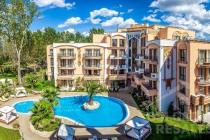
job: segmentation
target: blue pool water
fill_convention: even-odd
[[[100,107],[97,109],[92,111],[88,110],[84,110],[82,106],[84,102],[88,101],[88,96],[74,96],[72,97],[64,97],[59,99],[59,104],[54,108],[55,112],[55,115],[68,118],[86,126],[91,127],[103,127],[114,126],[118,124],[124,120],[127,116],[128,112],[126,107],[124,103],[121,101],[117,99],[108,97],[96,96],[95,95],[94,100],[98,101],[100,103]],[[15,104],[14,106],[17,112],[24,113],[29,113],[31,109],[33,106],[34,101],[23,101],[25,102],[20,102]]]

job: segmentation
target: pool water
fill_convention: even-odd
[[[71,97],[64,97],[59,99],[59,104],[54,108],[55,112],[55,115],[62,117],[68,118],[81,124],[90,127],[103,127],[114,126],[120,123],[124,120],[125,120],[128,114],[128,111],[125,105],[121,100],[109,97],[97,96],[94,97],[94,100],[98,101],[100,103],[100,107],[98,109],[94,110],[84,110],[82,106],[84,102],[88,101],[88,96],[75,96]],[[29,113],[33,106],[34,101],[23,101],[25,102],[20,102],[15,104],[14,106],[17,112],[24,113]]]

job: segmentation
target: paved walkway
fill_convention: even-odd
[[[72,122],[68,120],[62,119],[63,122],[72,126],[75,127],[75,133],[77,137],[81,139],[84,137],[90,137],[94,135],[96,135],[100,138],[101,137],[105,138],[109,138],[111,136],[119,136],[123,134],[123,129],[122,125],[115,127],[97,128],[91,129],[76,125]],[[109,96],[113,97],[118,98],[124,101],[128,106],[130,114],[129,115],[128,120],[133,117],[136,116],[138,116],[143,117],[142,113],[141,113],[131,95],[127,94],[125,91],[123,92],[106,94],[102,94],[105,96]],[[31,118],[27,115],[20,115],[20,116],[17,121],[20,125],[20,131],[22,132],[24,139],[25,140],[47,140],[47,138],[43,138],[37,135],[32,132],[31,131],[29,127],[29,118]],[[41,97],[39,96],[33,96],[35,95],[27,97],[21,98],[16,98],[12,99],[7,102],[0,105],[0,106],[11,105],[19,101],[21,101],[33,99],[38,99]],[[71,92],[73,93],[68,93],[64,92],[66,93],[61,93],[60,96],[68,96],[83,95],[86,93],[79,93]],[[127,137],[121,136],[121,138],[119,139],[125,140],[129,139]],[[1,122],[0,125],[1,126],[6,127]],[[7,127],[11,128],[12,124]],[[53,139],[53,138],[54,137],[50,138]]]

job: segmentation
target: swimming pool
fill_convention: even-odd
[[[59,104],[54,108],[56,117],[63,117],[75,122],[79,123],[80,125],[84,125],[88,127],[105,127],[114,126],[125,121],[128,116],[129,111],[125,103],[118,99],[109,97],[99,96],[95,96],[94,99],[100,103],[100,107],[98,109],[94,110],[84,110],[82,106],[84,102],[88,101],[88,96],[73,96],[69,97],[63,97],[59,99]],[[32,108],[35,101],[29,100],[31,101],[25,101],[14,104],[14,106],[17,112],[22,113],[29,113]]]

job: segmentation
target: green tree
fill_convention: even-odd
[[[92,42],[93,40],[93,34],[103,34],[104,33],[104,29],[100,28],[94,28],[92,29],[91,29],[89,33],[90,33],[89,37],[89,41]]]
[[[34,104],[34,106],[31,111],[32,112],[31,119],[30,119],[32,123],[35,128],[35,129],[43,131],[51,131],[56,129],[60,122],[60,121],[55,119],[54,116],[53,108],[52,107],[50,102],[46,100],[40,100],[40,101]]]
[[[21,73],[21,55],[24,45],[29,27],[31,24],[34,18],[37,14],[37,7],[34,2],[31,2],[31,0],[1,0],[0,3],[0,33],[11,45],[17,60],[17,66],[18,80],[19,84],[22,84]]]
[[[0,83],[0,97],[4,97],[8,98],[11,94],[13,94],[14,91],[12,85],[8,80],[7,78],[4,83]]]
[[[58,95],[59,95],[56,89],[54,88],[47,88],[43,91],[42,96],[43,98],[50,102],[52,107],[56,106],[58,103],[58,97],[59,99]]]
[[[86,92],[88,93],[89,97],[89,104],[92,105],[93,103],[93,97],[97,94],[101,93],[102,91],[103,86],[98,82],[92,81],[88,81],[84,83],[84,87],[86,88]]]

